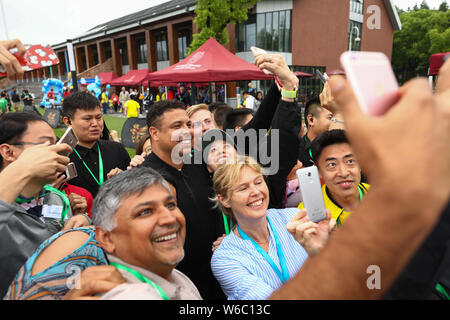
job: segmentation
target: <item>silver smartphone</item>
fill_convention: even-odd
[[[67,181],[72,179],[76,177],[77,177],[77,171],[74,163],[72,162],[70,162],[67,166],[65,173],[66,178],[65,179],[64,181]]]
[[[78,139],[72,127],[68,127],[68,128],[61,138],[57,143],[58,144],[65,143],[69,145],[72,149],[74,149],[78,143]],[[64,153],[60,155],[68,156],[71,154],[69,153]]]
[[[303,205],[306,210],[308,218],[312,221],[316,223],[323,220],[327,218],[325,205],[320,182],[318,170],[316,166],[309,166],[311,167],[302,168],[296,171],[297,176],[300,190],[302,195]]]

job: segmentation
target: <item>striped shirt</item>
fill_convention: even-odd
[[[211,262],[212,271],[229,300],[245,300],[250,299],[261,300],[266,299],[277,289],[282,285],[282,282],[267,260],[258,252],[250,240],[243,240],[232,232],[225,237],[220,245],[214,252]],[[297,242],[287,230],[286,225],[299,210],[296,208],[289,208],[285,209],[269,209],[266,214],[270,219],[278,235],[285,258],[290,277],[294,276],[307,258],[308,255],[301,245]],[[274,237],[272,232],[270,232],[269,255],[280,270],[281,268],[276,248]]]

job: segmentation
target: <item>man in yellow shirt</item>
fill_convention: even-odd
[[[135,98],[136,99],[131,99],[126,102],[125,105],[125,112],[128,118],[138,117],[140,106],[138,102],[136,101],[137,97],[136,95]]]
[[[358,207],[360,202],[370,187],[370,184],[361,183],[361,170],[343,130],[337,129],[326,131],[318,136],[312,143],[311,148],[313,160],[318,169],[320,176],[324,183],[322,189],[326,208],[331,211],[332,218],[336,220],[337,226],[340,226],[351,214]],[[303,201],[299,206],[301,210],[303,207]]]

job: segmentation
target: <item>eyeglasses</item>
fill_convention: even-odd
[[[39,145],[44,143],[42,142],[15,142],[17,143],[12,143],[9,145],[19,145],[17,146],[24,145]]]

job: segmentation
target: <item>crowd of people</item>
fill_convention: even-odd
[[[364,114],[344,76],[331,76],[318,99],[307,101],[303,115],[295,99],[299,81],[280,54],[259,54],[254,64],[278,77],[263,99],[249,84],[243,108],[233,108],[222,102],[194,104],[184,86],[169,100],[160,90],[146,110],[147,134],[140,142],[132,159],[120,142],[102,138],[104,106],[112,96],[103,101],[84,91],[71,93],[64,98],[62,109],[64,122],[79,139],[75,147],[60,143],[49,125],[38,115],[25,112],[6,113],[0,117],[0,296],[7,300],[66,299],[238,300],[299,299],[448,299],[450,291],[450,147],[450,61],[441,68],[435,94],[425,79],[414,79],[399,89],[397,101],[386,114],[376,118]],[[315,165],[320,175],[327,217],[317,223],[309,219],[298,184],[296,170]],[[24,73],[8,50],[16,47],[21,54],[25,50],[19,40],[0,41],[0,61],[12,80]],[[139,95],[123,88],[113,103],[130,117],[139,112]],[[381,269],[380,284],[374,289],[368,285],[368,268],[375,265]],[[72,162],[78,175],[68,181],[66,168]]]
[[[0,115],[9,112],[18,112],[21,105],[26,106],[31,106],[34,104],[35,96],[32,91],[24,88],[21,88],[20,94],[15,87],[10,90],[12,91],[3,90],[0,94]]]

